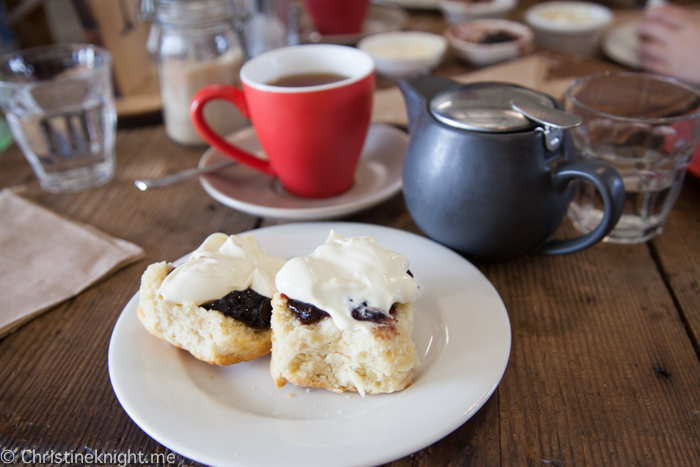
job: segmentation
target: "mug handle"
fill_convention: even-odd
[[[552,178],[555,189],[564,191],[572,180],[579,178],[594,185],[600,194],[604,204],[603,218],[595,229],[584,235],[576,238],[563,240],[549,240],[537,250],[537,253],[545,255],[555,255],[571,253],[587,248],[597,243],[610,233],[620,219],[624,208],[625,200],[624,184],[620,175],[612,166],[602,161],[589,159],[581,159],[561,165],[552,170]]]
[[[217,84],[206,86],[198,91],[193,97],[190,107],[190,116],[196,130],[201,136],[206,141],[223,154],[247,166],[272,176],[276,176],[269,162],[261,159],[231,144],[211,129],[203,115],[205,105],[210,101],[217,99],[222,99],[230,102],[237,107],[245,118],[250,119],[248,110],[243,91],[234,86]]]

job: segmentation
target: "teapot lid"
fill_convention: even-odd
[[[550,109],[555,109],[554,101],[544,94],[511,84],[494,82],[469,84],[446,90],[435,95],[430,102],[430,111],[438,120],[447,125],[471,131],[500,133],[530,130],[538,126],[539,121],[528,117],[522,110],[513,105],[513,101],[521,101],[525,100],[542,112],[546,112]]]

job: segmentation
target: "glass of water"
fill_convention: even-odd
[[[62,44],[23,50],[0,56],[0,102],[14,138],[32,167],[43,190],[59,193],[81,191],[103,184],[112,178],[115,166],[114,145],[117,121],[111,77],[111,57],[108,51],[100,47],[84,44]]]
[[[602,159],[613,165],[623,178],[626,195],[626,203],[623,214],[615,228],[603,241],[628,244],[644,242],[660,234],[681,189],[687,168],[693,158],[700,136],[700,91],[672,78],[645,73],[627,72],[607,72],[583,77],[574,81],[566,92],[565,109],[582,117],[584,123],[572,130],[573,141],[580,157]],[[567,214],[579,231],[587,233],[595,228],[603,216],[602,201],[593,186],[580,182]]]

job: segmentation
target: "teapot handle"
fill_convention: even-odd
[[[573,179],[581,179],[594,185],[602,197],[604,208],[603,216],[598,226],[590,232],[577,238],[562,240],[549,240],[537,250],[537,253],[545,255],[555,255],[571,253],[590,247],[600,241],[613,230],[622,214],[625,202],[625,193],[623,181],[618,172],[610,165],[602,161],[589,159],[581,159],[560,165],[552,171],[552,178],[555,189],[564,191]]]

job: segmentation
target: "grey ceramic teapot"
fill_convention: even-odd
[[[490,261],[505,261],[528,253],[553,254],[571,253],[589,247],[603,239],[619,220],[624,204],[624,185],[617,171],[606,162],[576,159],[567,129],[580,123],[579,116],[562,112],[560,103],[547,95],[512,84],[489,82],[463,85],[444,78],[428,75],[399,81],[406,102],[409,119],[409,141],[403,166],[403,190],[409,212],[419,227],[427,236],[470,257]],[[563,221],[573,194],[573,181],[577,179],[592,183],[600,193],[605,205],[603,217],[598,227],[588,234],[572,239],[554,240],[550,238]]]

